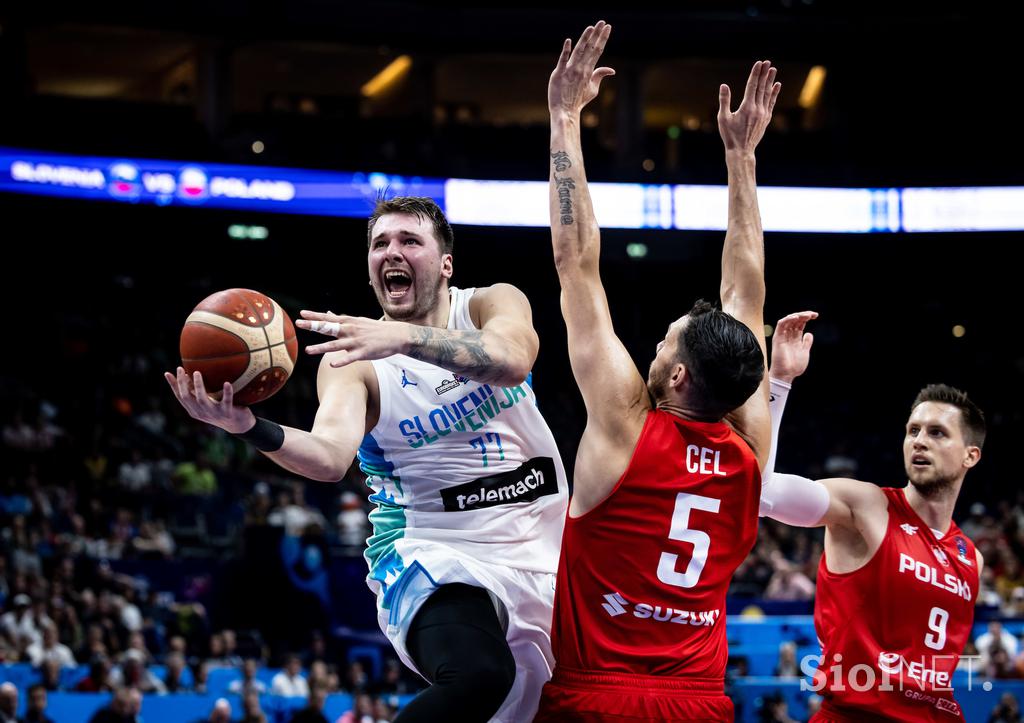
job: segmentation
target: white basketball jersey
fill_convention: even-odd
[[[566,477],[552,433],[538,410],[530,379],[519,385],[507,388],[476,382],[431,364],[403,355],[372,361],[379,385],[380,414],[378,423],[364,439],[358,457],[377,507],[369,514],[373,529],[365,555],[370,567],[369,583],[383,586],[383,606],[388,605],[387,587],[413,562],[402,557],[412,540],[438,541],[486,563],[531,571],[556,573],[568,494]],[[450,288],[451,309],[447,329],[474,330],[468,303],[476,289],[463,289]]]

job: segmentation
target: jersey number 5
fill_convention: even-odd
[[[676,570],[678,555],[662,551],[657,572],[658,579],[665,584],[686,588],[692,588],[697,584],[707,561],[711,539],[707,533],[689,528],[689,514],[693,509],[714,513],[719,513],[720,500],[687,493],[678,493],[676,499],[669,535],[669,539],[690,543],[694,547],[691,559],[683,573]]]

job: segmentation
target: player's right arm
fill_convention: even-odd
[[[777,322],[772,341],[771,365],[769,372],[771,387],[772,444],[769,460],[763,476],[760,514],[792,525],[807,527],[826,526],[841,534],[843,530],[856,535],[870,534],[879,517],[887,508],[887,501],[881,489],[871,483],[845,478],[814,480],[795,475],[774,472],[779,429],[789,390],[794,380],[805,372],[809,363],[813,335],[805,331],[806,324],[818,316],[816,312],[806,311],[788,315]]]
[[[178,400],[192,417],[237,435],[251,435],[258,425],[267,438],[256,444],[268,458],[289,471],[317,481],[336,482],[342,478],[352,463],[367,428],[368,388],[365,365],[359,363],[339,368],[330,368],[330,354],[322,361],[318,375],[318,392],[320,404],[312,430],[306,431],[258,419],[249,408],[234,405],[232,387],[226,383],[219,401],[206,392],[201,373],[197,372],[190,378],[180,366],[176,376],[166,372],[165,377]]]
[[[567,38],[549,83],[548,95],[551,124],[549,198],[554,259],[561,287],[561,307],[567,330],[571,366],[586,407],[588,417],[577,458],[572,511],[581,515],[606,497],[626,467],[650,406],[646,384],[614,331],[607,300],[599,273],[600,231],[595,218],[584,169],[580,133],[581,109],[595,97],[602,79],[615,73],[610,67],[595,68],[612,29],[602,21],[586,29],[574,49]]]
[[[731,109],[731,91],[727,85],[720,85],[718,125],[724,143],[728,176],[728,224],[723,248],[720,296],[723,310],[747,326],[755,336],[763,354],[766,348],[763,315],[765,292],[763,233],[757,197],[755,151],[767,128],[781,87],[775,80],[776,70],[768,61],[759,61],[753,66],[746,85],[743,99],[735,113]],[[759,388],[744,404],[727,415],[726,420],[749,445],[757,458],[761,470],[766,469],[770,443],[770,418],[768,408],[768,382],[766,377]]]

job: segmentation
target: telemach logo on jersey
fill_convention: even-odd
[[[457,388],[469,382],[467,377],[462,376],[453,373],[453,378],[444,380],[441,385],[435,388],[435,394],[440,395]]]
[[[478,479],[467,483],[440,490],[445,511],[460,511],[485,508],[506,504],[534,501],[543,496],[557,494],[558,490],[557,478],[553,461],[550,457],[538,457],[530,460],[514,470]]]

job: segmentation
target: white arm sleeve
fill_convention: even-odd
[[[789,392],[791,388],[791,384],[770,378],[770,387],[769,406],[771,422],[771,439],[769,456],[763,476],[766,480],[773,473],[776,459],[779,433],[783,414]]]
[[[795,475],[774,473],[779,431],[783,412],[792,385],[770,378],[770,412],[772,424],[772,436],[769,459],[763,474],[759,515],[770,517],[790,525],[805,527],[817,526],[828,511],[830,500],[828,489],[820,482]]]
[[[802,527],[814,527],[820,525],[829,508],[830,496],[828,489],[821,482],[796,475],[772,473],[762,482],[759,515],[769,517],[790,525]]]

